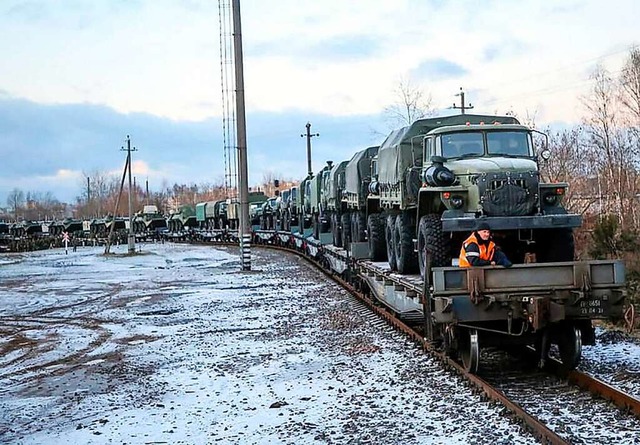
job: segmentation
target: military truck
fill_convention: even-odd
[[[321,233],[329,233],[329,221],[322,212],[321,204],[322,196],[322,191],[328,176],[333,166],[333,161],[327,161],[327,164],[314,176],[310,180],[306,185],[305,190],[305,207],[311,219],[314,238],[319,239]]]
[[[375,187],[381,208],[386,214],[385,234],[389,266],[402,273],[423,272],[429,267],[450,266],[455,263],[462,241],[482,222],[488,223],[495,232],[497,242],[513,262],[518,263],[533,260],[540,262],[573,261],[574,251],[572,229],[581,225],[581,216],[567,213],[561,203],[568,185],[564,183],[545,184],[541,182],[538,155],[534,147],[533,130],[520,124],[513,116],[460,115],[419,120],[408,127],[392,132],[383,143],[379,151],[377,183]]]
[[[299,202],[300,190],[300,186],[293,186],[290,191],[287,208],[286,206],[284,217],[286,229],[292,231],[292,232],[296,231],[299,226],[299,219],[300,209]]]
[[[372,176],[372,165],[378,152],[379,146],[373,146],[357,152],[345,166],[345,183],[342,200],[343,211],[339,221],[339,226],[342,246],[347,248],[349,242],[362,242],[366,240],[366,232],[369,240],[371,257],[376,261],[381,261],[385,259],[384,254],[386,250],[374,247],[370,242],[384,236],[378,227],[380,207],[375,195],[369,192]]]
[[[266,230],[270,230],[275,228],[275,221],[276,205],[277,197],[270,197],[263,203],[261,207],[260,218],[260,225],[261,229]]]
[[[345,173],[346,167],[349,161],[345,160],[333,166],[326,176],[322,187],[321,200],[320,204],[322,217],[324,220],[328,221],[333,240],[333,244],[338,247],[342,247],[342,239],[340,221],[344,206],[342,202],[344,187],[345,189]]]
[[[288,208],[290,203],[289,198],[291,191],[290,189],[286,189],[281,191],[278,196],[276,202],[276,212],[275,210],[276,228],[278,230],[289,230],[288,224],[288,218],[286,217]]]
[[[295,192],[292,189],[291,214],[291,231],[294,232],[304,233],[305,229],[308,229],[312,227],[312,223],[310,207],[310,201],[305,198],[305,192],[310,190],[308,184],[314,176],[308,176],[301,181]]]

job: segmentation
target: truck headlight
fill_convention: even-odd
[[[456,195],[455,195],[450,198],[450,202],[452,206],[452,207],[458,209],[462,207],[464,203],[462,196]]]
[[[548,193],[546,194],[545,194],[543,199],[545,204],[551,206],[555,205],[557,202],[557,195],[553,193]]]

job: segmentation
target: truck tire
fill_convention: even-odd
[[[450,254],[449,244],[442,231],[442,222],[439,214],[429,214],[421,217],[418,229],[418,259],[420,274],[423,278],[428,263],[430,267],[442,267],[450,265]]]
[[[341,226],[341,230],[342,248],[347,249],[350,242],[350,213],[343,213],[340,220]]]
[[[338,217],[335,213],[331,215],[331,230],[333,241],[334,246],[338,247],[342,247],[342,237],[340,227],[338,220]]]
[[[415,233],[415,219],[407,212],[402,212],[396,216],[394,235],[394,243],[397,269],[400,274],[409,274],[417,272],[417,257],[413,247],[413,237]]]
[[[384,219],[380,216],[383,216],[375,213],[368,216],[367,225],[369,250],[372,261],[384,261],[387,259],[385,241],[385,232]]]
[[[351,236],[352,242],[365,242],[365,224],[364,215],[360,212],[353,212],[351,215]]]
[[[536,260],[538,263],[559,262],[570,261],[574,261],[575,251],[573,233],[571,228],[560,228],[556,229],[548,229],[538,231],[536,239],[537,243],[536,254]]]
[[[393,271],[397,270],[396,253],[394,242],[394,237],[396,217],[395,215],[389,215],[386,220],[385,231],[387,258],[390,269]]]

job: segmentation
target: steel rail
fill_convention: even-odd
[[[436,350],[427,339],[413,328],[400,320],[391,312],[384,307],[376,305],[374,300],[345,280],[330,270],[326,269],[321,263],[310,258],[301,251],[275,244],[258,244],[259,246],[271,249],[284,250],[302,257],[312,264],[326,276],[339,284],[356,298],[365,304],[387,322],[407,335],[416,342],[426,351],[446,365],[453,369],[471,384],[483,392],[489,398],[501,404],[527,425],[531,433],[539,439],[543,444],[560,445],[571,444],[542,423],[534,416],[526,411],[516,403],[512,401],[503,393],[478,376],[466,372],[462,366],[444,354]]]
[[[573,370],[566,375],[567,380],[584,390],[610,401],[623,410],[633,413],[636,417],[640,418],[640,400],[615,388],[604,382],[594,377],[576,370]]]
[[[254,246],[288,252],[301,257],[350,293],[393,327],[401,331],[449,368],[468,381],[471,385],[480,390],[490,399],[504,406],[527,426],[530,432],[544,444],[566,444],[570,443],[551,430],[534,416],[530,414],[519,405],[511,400],[503,393],[478,376],[467,372],[460,364],[442,352],[438,351],[426,338],[415,329],[396,317],[394,313],[384,306],[376,304],[376,300],[330,269],[320,261],[295,248],[283,244],[279,239],[274,240],[254,239]],[[557,363],[551,363],[551,371],[566,378],[568,382],[593,394],[608,400],[623,410],[631,412],[640,419],[640,400],[620,391],[613,387],[593,377],[575,370],[562,375]],[[388,273],[366,263],[359,265],[369,273],[388,279],[393,279]],[[422,290],[414,283],[399,279],[398,283],[420,294]],[[235,244],[223,241],[215,243],[234,246]],[[349,263],[355,260],[344,259]],[[364,286],[369,286],[363,281]]]

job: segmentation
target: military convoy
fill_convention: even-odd
[[[578,364],[582,344],[592,344],[595,340],[591,319],[620,317],[624,298],[624,269],[619,262],[574,261],[573,229],[581,225],[580,215],[570,213],[562,206],[568,183],[543,183],[539,166],[548,159],[547,136],[520,124],[513,116],[467,115],[419,119],[409,126],[391,132],[381,145],[359,151],[350,160],[324,166],[317,174],[304,177],[292,201],[287,230],[346,250],[347,255],[371,260],[368,267],[364,261],[361,272],[376,297],[398,315],[423,319],[430,338],[443,344],[445,349],[459,351],[467,369],[477,369],[480,344],[527,344],[535,346],[541,360],[545,359],[551,343],[557,344],[564,367],[571,369]],[[498,244],[515,265],[511,270],[496,267],[463,269],[456,267],[462,242],[482,223],[488,223]],[[427,291],[425,300],[415,301],[412,285],[405,289],[406,278],[389,287],[372,278],[370,267],[380,267],[381,261],[386,261],[389,272],[419,277]],[[330,241],[321,235],[331,231]],[[362,244],[366,246],[366,255],[361,255]],[[543,142],[536,151],[536,140]]]

